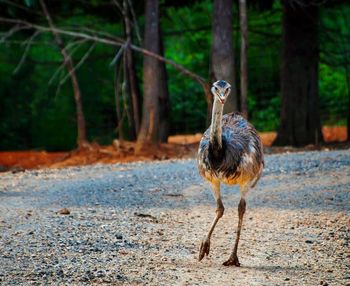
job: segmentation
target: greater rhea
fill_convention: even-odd
[[[240,237],[244,214],[246,209],[246,196],[250,189],[254,187],[261,176],[264,164],[262,142],[255,128],[242,116],[236,112],[223,115],[223,110],[224,104],[231,90],[230,84],[223,80],[219,80],[213,84],[211,89],[214,99],[212,114],[211,124],[204,134],[200,142],[198,153],[198,167],[200,175],[211,184],[215,200],[217,205],[216,212],[216,216],[205,238],[201,243],[199,255],[199,261],[201,261],[205,255],[209,254],[211,236],[217,223],[224,213],[224,206],[222,202],[220,190],[220,183],[231,185],[239,184],[240,188],[240,201],[238,207],[238,225],[236,238],[232,253],[229,258],[223,265],[227,266],[231,265],[240,266],[240,263],[237,254],[238,245]]]

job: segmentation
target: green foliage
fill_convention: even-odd
[[[248,106],[250,119],[254,126],[260,131],[270,131],[277,130],[280,122],[280,86],[279,82],[280,62],[281,38],[281,15],[280,4],[277,0],[273,6],[273,10],[264,12],[252,10],[249,11],[249,23],[250,31],[248,56],[249,70],[249,83]]]
[[[321,117],[323,125],[345,125],[346,121],[347,107],[350,96],[349,92],[350,76],[350,23],[348,18],[350,13],[350,5],[341,5],[321,10],[321,17],[320,46],[321,50],[320,57],[321,62],[319,70],[320,72],[319,77]]]
[[[270,99],[268,103],[265,108],[261,109],[257,108],[257,104],[256,100],[252,95],[248,99],[248,107],[250,116],[250,120],[257,130],[262,131],[275,131],[279,127],[280,121],[280,107],[281,105],[280,96],[276,96]]]
[[[165,35],[170,34],[164,37],[165,41],[165,56],[206,78],[208,77],[208,67],[211,36],[207,29],[193,33],[187,31],[195,30],[199,27],[203,27],[203,23],[208,23],[208,16],[211,15],[211,1],[204,1],[204,3],[197,3],[190,7],[174,8],[168,8],[162,20],[162,25]],[[171,109],[171,128],[172,133],[186,133],[203,132],[206,127],[206,113],[207,109],[204,92],[199,84],[181,74],[173,68],[168,66],[167,69],[169,74],[168,79],[170,95]]]
[[[322,112],[321,116],[323,124],[328,125],[342,125],[346,124],[346,119],[343,115],[347,113],[348,92],[346,84],[346,80],[344,70],[337,68],[339,69],[332,68],[324,64],[320,64],[320,104]]]
[[[0,103],[4,110],[0,115],[0,135],[1,139],[0,148],[4,150],[13,149],[36,148],[50,150],[64,150],[74,148],[76,139],[76,127],[75,108],[71,83],[69,77],[61,87],[60,83],[67,73],[64,67],[57,72],[62,63],[62,57],[58,48],[54,45],[42,43],[49,43],[51,34],[44,34],[36,39],[41,44],[35,44],[30,50],[27,60],[16,75],[12,74],[19,60],[18,55],[22,55],[23,47],[19,45],[13,45],[9,48],[0,51],[0,58],[4,64],[0,66],[0,72],[4,76],[0,78]],[[110,60],[113,56],[113,49],[103,45],[97,45],[89,58],[95,59],[82,66],[77,72],[83,99],[83,103],[87,124],[89,139],[104,144],[109,144],[114,136],[115,122],[113,80],[113,68],[108,67]],[[74,52],[75,64],[79,61],[90,47],[92,43],[86,43]],[[52,77],[56,73],[56,77]]]

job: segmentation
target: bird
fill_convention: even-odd
[[[200,262],[204,257],[209,255],[211,237],[216,225],[224,213],[224,206],[221,197],[220,188],[221,183],[240,186],[240,200],[238,206],[238,222],[236,238],[230,257],[222,264],[226,266],[235,266],[239,267],[240,263],[237,254],[238,246],[242,227],[244,214],[246,210],[246,197],[250,189],[256,185],[262,174],[264,166],[264,158],[262,142],[254,126],[250,123],[238,112],[234,112],[223,115],[223,109],[225,102],[231,91],[231,85],[223,80],[218,80],[212,84],[211,90],[213,97],[213,103],[211,123],[209,127],[204,133],[199,144],[197,161],[199,174],[210,183],[214,197],[216,201],[216,215],[206,236],[201,242],[198,258]]]

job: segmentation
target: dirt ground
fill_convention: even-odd
[[[0,152],[0,171],[13,170],[32,169],[48,167],[53,168],[101,163],[108,163],[162,160],[178,158],[194,158],[197,152],[198,144],[203,134],[196,134],[169,136],[168,144],[160,144],[159,146],[150,148],[137,155],[134,154],[135,147],[135,143],[131,142],[120,142],[116,141],[114,145],[108,146],[100,146],[97,144],[92,144],[87,148],[83,150],[74,150],[70,152],[23,151],[9,152]],[[276,132],[268,132],[260,133],[265,148],[265,152],[270,154],[272,153],[291,152],[304,150],[331,149],[347,148],[350,144],[344,143],[338,143],[346,141],[346,127],[323,127],[323,134],[326,144],[320,147],[311,145],[301,149],[286,147],[278,148],[270,146],[276,137]]]
[[[199,176],[193,159],[110,164],[0,173],[0,285],[248,285],[315,285],[350,286],[350,149],[334,151],[316,151],[267,155],[263,178],[247,197],[247,210],[238,253],[242,267],[226,267],[221,264],[228,258],[234,242],[239,194],[237,187],[222,186],[223,200],[226,210],[212,237],[210,255],[201,262],[197,260],[199,246],[215,214],[215,205],[210,188]]]

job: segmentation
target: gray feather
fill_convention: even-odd
[[[210,143],[210,127],[205,132],[200,143],[198,157],[198,164],[200,173],[206,172],[211,174],[211,176],[220,180],[223,178],[230,178],[230,179],[241,176],[243,172],[250,173],[254,178],[259,176],[261,171],[261,167],[263,163],[263,155],[261,139],[253,126],[238,113],[230,113],[222,117],[222,147],[218,146],[215,142]]]

